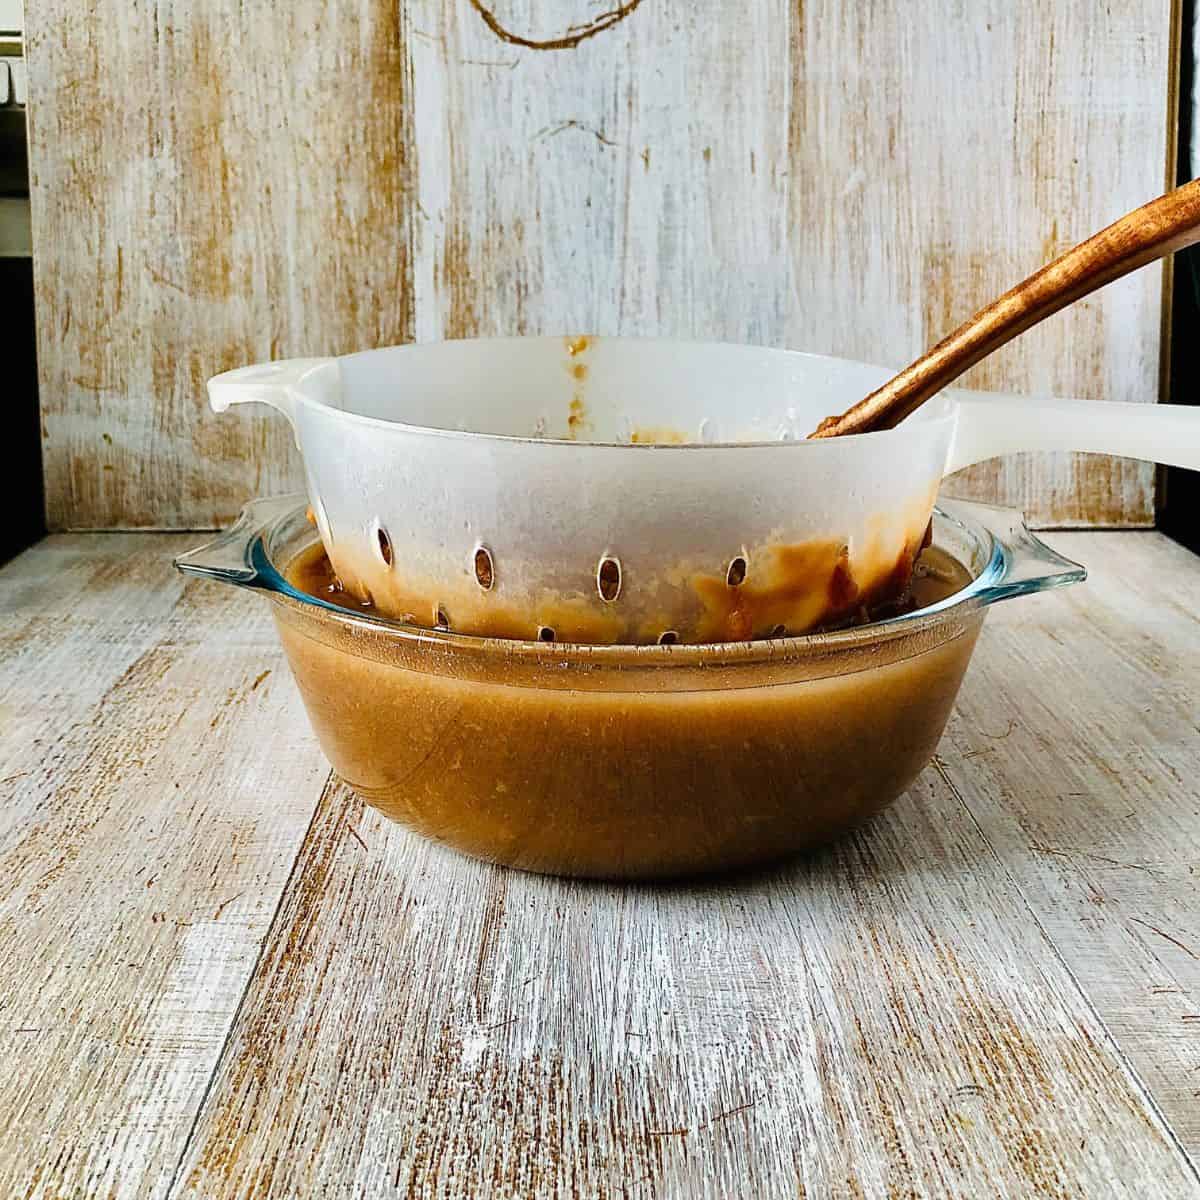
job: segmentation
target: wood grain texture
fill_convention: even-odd
[[[1006,865],[1071,971],[1085,983],[1089,996],[1191,1153],[1200,1157],[1200,688],[1200,564],[1188,551],[1157,535],[1081,535],[1053,539],[1092,570],[1088,584],[1056,597],[997,609],[989,623],[986,652],[978,655],[940,754],[940,767]]]
[[[808,5],[804,59],[811,79],[825,79],[827,89],[807,96],[793,125],[793,171],[800,155],[811,190],[793,188],[793,231],[806,230],[802,257],[796,253],[798,291],[818,299],[792,337],[797,343],[901,366],[1033,269],[1164,188],[1171,5],[1158,0],[1146,6],[1068,4],[876,5]],[[964,376],[963,385],[1067,396],[1153,401],[1157,396],[1161,267],[1152,267],[1045,323]],[[947,492],[1021,507],[1037,524],[1149,524],[1153,515],[1153,467],[1124,460],[1021,455],[971,468]]]
[[[208,412],[205,378],[244,362],[312,353],[337,353],[407,340],[412,332],[407,174],[409,163],[403,16],[390,0],[351,0],[247,6],[232,0],[201,5],[128,3],[105,21],[86,7],[50,0],[30,7],[27,44],[31,78],[30,151],[41,387],[49,522],[54,527],[208,527],[228,523],[247,496],[292,490],[302,482],[291,437],[284,423],[261,416],[225,421]]]
[[[339,0],[338,4],[125,6],[119,20],[100,22],[63,0],[42,0],[30,10],[31,148],[50,518],[56,526],[209,525],[228,517],[250,492],[275,492],[296,482],[294,454],[279,420],[206,414],[203,377],[240,361],[469,334],[580,331],[674,335],[781,344],[902,365],[985,302],[1071,243],[1161,191],[1166,173],[1172,0],[1090,3],[844,4],[838,0],[711,7],[639,2],[604,7],[578,0]],[[1058,316],[975,370],[967,385],[1151,402],[1157,396],[1162,269],[1153,267]],[[957,492],[1020,505],[1041,523],[1149,524],[1154,513],[1153,467],[1124,460],[1062,457],[988,463],[954,484]],[[116,91],[128,102],[97,105],[94,96]]]
[[[1196,1017],[1200,1014],[1200,722],[1196,628],[1200,562],[1156,534],[1059,534],[1055,545],[1093,567],[1088,585],[997,608],[989,619],[940,756],[906,797],[857,835],[788,869],[703,885],[618,888],[503,872],[434,847],[377,816],[327,777],[276,648],[265,602],[174,576],[165,564],[182,539],[143,535],[54,537],[0,571],[0,915],[0,1031],[9,1070],[0,1081],[0,1193],[24,1197],[459,1196],[1200,1196]]]
[[[0,796],[0,1015],[0,1193],[6,1197],[162,1196],[173,1171],[328,770],[307,731],[264,605],[202,584],[187,584],[170,566],[170,553],[184,548],[181,539],[125,535],[55,538],[38,546],[0,572]]]
[[[1047,941],[1014,883],[951,788],[929,775],[895,811],[834,850],[783,874],[706,888],[630,889],[550,881],[477,865],[421,842],[339,794],[327,796],[198,1126],[176,1195],[292,1196],[305,1187],[324,1195],[501,1196],[1086,1195],[1179,1196],[1200,1194],[1195,1176],[1145,1102],[1097,1015]]]
[[[1200,180],[1193,180],[1125,215],[1041,268],[980,310],[892,379],[843,413],[825,418],[812,437],[841,436],[894,428],[916,409],[955,382],[965,372],[1017,336],[1102,287],[1150,263],[1167,259],[1200,241]]]

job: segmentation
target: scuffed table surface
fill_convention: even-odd
[[[1089,584],[994,609],[936,761],[906,797],[854,837],[781,871],[701,886],[623,887],[543,879],[484,866],[428,844],[372,813],[329,776],[286,670],[264,599],[178,577],[168,559],[196,539],[149,534],[53,536],[0,571],[0,1192],[3,1197],[712,1196],[1200,1196],[1200,561],[1155,533],[1073,533],[1049,539],[1092,570]]]

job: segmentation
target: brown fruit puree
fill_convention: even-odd
[[[534,871],[642,879],[743,866],[781,858],[828,839],[876,812],[906,788],[929,760],[945,725],[984,616],[969,604],[930,623],[916,622],[872,636],[866,629],[834,638],[829,645],[777,642],[722,647],[582,648],[412,635],[354,620],[338,621],[317,608],[282,603],[276,610],[283,643],[321,745],[337,770],[367,801],[413,829],[472,854]],[[955,560],[933,547],[921,556],[913,586],[914,601],[924,606],[961,588],[970,576]],[[287,574],[293,585],[325,599],[341,598],[318,545],[295,559]]]

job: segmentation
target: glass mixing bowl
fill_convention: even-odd
[[[971,583],[935,605],[857,628],[800,637],[715,645],[590,646],[483,638],[410,626],[346,609],[296,589],[284,575],[289,564],[318,539],[301,498],[293,496],[249,504],[231,530],[175,562],[181,571],[263,591],[272,601],[280,637],[318,739],[334,768],[366,801],[407,826],[469,854],[529,871],[604,878],[661,878],[751,866],[787,857],[836,836],[878,811],[903,792],[930,760],[943,731],[989,605],[999,600],[1077,582],[1086,572],[1035,538],[1016,511],[947,500],[935,512],[933,542],[968,568]]]

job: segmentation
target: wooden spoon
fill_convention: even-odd
[[[826,418],[810,437],[825,438],[892,428],[976,363],[1032,326],[1106,284],[1150,262],[1200,241],[1200,180],[1194,180],[1129,213],[1047,265],[984,308],[880,388],[840,415]]]

